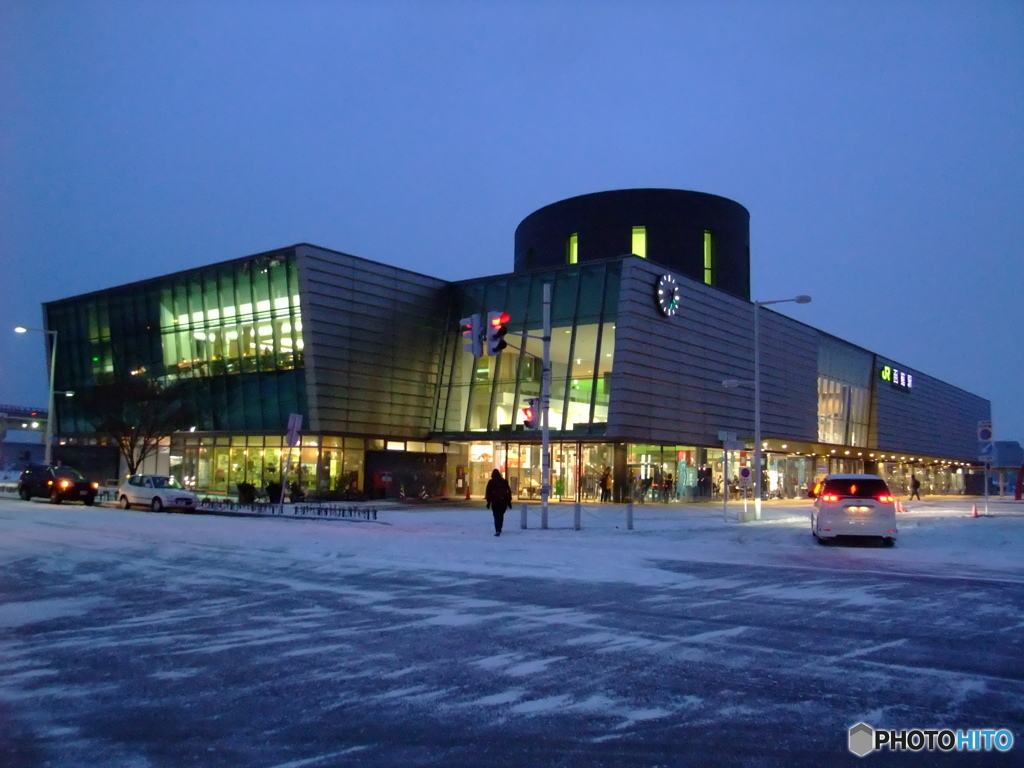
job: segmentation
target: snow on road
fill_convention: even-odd
[[[866,546],[814,547],[808,525],[809,504],[765,505],[762,520],[743,524],[723,522],[721,506],[636,506],[634,531],[627,530],[623,506],[586,506],[581,531],[573,531],[570,505],[552,505],[549,530],[540,530],[538,506],[530,506],[527,530],[520,530],[518,507],[509,511],[502,537],[493,537],[489,512],[483,508],[393,507],[380,509],[379,521],[267,519],[193,514],[167,514],[0,499],[0,558],[9,559],[44,542],[63,549],[71,561],[93,550],[131,551],[138,567],[156,547],[163,558],[178,548],[220,550],[254,558],[296,559],[330,569],[331,563],[344,561],[366,567],[447,571],[492,576],[565,577],[582,580],[664,585],[671,577],[649,564],[663,560],[688,560],[725,563],[892,570],[948,576],[953,574],[998,578],[1024,578],[1024,502],[992,501],[989,516],[972,517],[972,500],[945,499],[916,503],[898,518],[899,540],[894,550]]]
[[[1024,504],[991,502],[991,516],[973,518],[970,500],[925,500],[900,516],[897,546],[818,546],[810,535],[807,503],[766,505],[761,522],[725,523],[720,506],[636,506],[635,529],[628,531],[622,507],[587,506],[581,531],[572,530],[572,506],[552,506],[550,530],[540,530],[536,506],[522,531],[517,507],[508,513],[503,536],[494,538],[489,511],[481,508],[385,506],[376,521],[304,520],[142,512],[0,499],[0,631],[0,709],[54,765],[123,765],[172,747],[183,755],[234,754],[236,765],[325,765],[352,753],[371,765],[393,764],[402,748],[429,764],[477,765],[479,756],[459,740],[460,727],[473,744],[532,750],[532,764],[556,764],[561,749],[594,756],[622,755],[619,764],[657,764],[658,750],[702,762],[701,729],[729,738],[722,755],[757,756],[774,728],[789,733],[787,765],[820,764],[820,754],[843,754],[842,731],[858,718],[880,725],[972,725],[980,703],[1002,720],[982,725],[1019,727],[1020,672],[1013,656],[1023,621],[1018,611],[1024,578]],[[956,651],[973,636],[981,636],[991,653]],[[294,730],[306,720],[316,724],[316,737]]]

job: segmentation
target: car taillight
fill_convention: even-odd
[[[878,501],[882,503],[892,503],[894,500],[894,496],[886,494],[882,494],[877,497]]]
[[[93,482],[91,485],[93,489],[94,489],[98,490],[99,486],[99,483],[97,482]]]
[[[824,502],[830,502],[834,503],[839,501],[839,496],[834,494],[827,494],[820,496]]]
[[[61,489],[62,488],[67,488],[71,485],[70,481],[65,479],[60,482]]]

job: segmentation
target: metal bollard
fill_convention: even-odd
[[[632,501],[627,502],[626,509],[626,525],[628,530],[633,530],[633,505]]]
[[[576,502],[574,506],[574,517],[573,528],[577,531],[581,529],[581,503]]]
[[[528,525],[527,514],[527,503],[522,503],[520,509],[520,525],[521,529],[527,529]]]

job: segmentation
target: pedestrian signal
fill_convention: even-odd
[[[539,408],[540,398],[528,398],[526,406],[522,410],[525,428],[531,430],[537,428],[539,417]]]

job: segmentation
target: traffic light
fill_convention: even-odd
[[[472,354],[476,358],[483,356],[483,330],[481,322],[481,315],[477,313],[460,320],[462,331],[463,340],[465,341],[464,349]]]
[[[539,408],[540,398],[528,398],[526,407],[522,408],[525,428],[531,430],[537,427],[539,419]]]
[[[510,315],[502,311],[493,311],[488,313],[486,332],[487,338],[487,351],[489,355],[498,355],[508,345],[504,338],[508,331],[508,324],[510,321]]]

